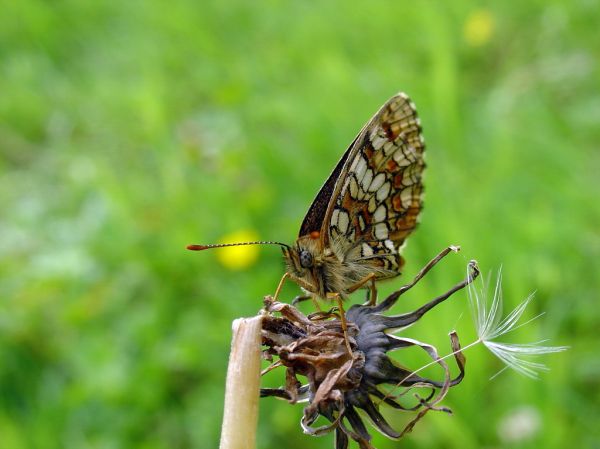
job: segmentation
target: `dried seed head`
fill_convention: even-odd
[[[333,311],[306,316],[293,306],[273,301],[271,297],[265,298],[265,316],[263,322],[263,340],[266,358],[278,357],[276,364],[287,367],[285,388],[261,389],[261,396],[274,396],[286,399],[291,402],[307,401],[301,422],[304,432],[313,436],[335,431],[337,449],[346,449],[350,438],[358,442],[361,448],[372,448],[370,435],[357,409],[363,410],[377,430],[388,437],[395,439],[402,437],[430,410],[450,411],[437,405],[446,395],[450,387],[459,383],[463,379],[465,362],[456,334],[451,335],[452,350],[459,369],[459,375],[452,380],[447,364],[439,356],[435,347],[410,338],[402,338],[391,334],[412,325],[428,311],[462,288],[479,273],[474,269],[469,278],[449,291],[413,312],[395,316],[383,315],[412,284],[405,287],[376,306],[356,305],[350,308],[345,315],[346,333],[339,315]],[[396,365],[388,355],[390,351],[416,346],[424,350],[445,372],[444,378],[438,381],[422,377],[410,370]],[[416,416],[400,432],[391,427],[378,410],[381,402],[399,410],[415,412]],[[331,423],[320,427],[312,426],[321,415]],[[407,392],[414,390],[416,399],[409,405]],[[402,389],[397,392],[384,389],[385,385]],[[307,381],[303,386],[297,376],[305,377]],[[422,395],[416,393],[419,388],[427,392]],[[346,344],[346,338],[349,344],[350,353]]]

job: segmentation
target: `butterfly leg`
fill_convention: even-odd
[[[329,299],[335,300],[337,303],[338,309],[340,316],[341,325],[344,336],[345,343],[348,353],[352,356],[352,351],[348,337],[347,329],[348,329],[345,315],[345,311],[343,307],[342,299],[339,293],[328,293],[327,295]]]
[[[279,294],[286,279],[291,278],[300,285],[302,289],[308,292],[317,290],[314,286],[301,279],[292,277],[287,271],[282,278],[278,286],[274,297],[274,301],[276,301]],[[298,303],[305,300],[311,299],[317,311],[321,311],[317,298],[313,295],[307,294],[296,296],[292,301],[291,305],[294,306]]]
[[[286,272],[282,277],[278,285],[274,295],[273,298],[273,302],[277,301],[278,297],[285,282],[289,277],[289,273]]]
[[[368,306],[375,306],[377,302],[377,291],[375,283],[375,276],[372,276],[370,280],[370,288],[369,286],[370,295],[369,299],[367,303]]]
[[[343,309],[342,299],[339,294],[337,296],[336,294],[336,299],[338,306],[342,328],[344,335],[345,344],[349,355],[352,355],[352,351],[348,337],[347,330],[347,325],[344,307]]]
[[[369,285],[370,293],[369,299],[366,305],[371,306],[377,304],[377,292],[375,282],[375,273],[371,273],[364,278],[348,289],[348,293],[351,293],[355,291],[360,288],[367,283],[370,282],[370,287]]]

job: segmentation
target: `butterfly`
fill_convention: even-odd
[[[190,245],[187,249],[198,250],[226,246],[252,244],[276,244],[282,246],[287,269],[277,291],[286,277],[291,278],[312,298],[346,297],[360,287],[371,287],[371,301],[375,301],[375,281],[397,277],[404,263],[400,253],[408,236],[416,228],[423,201],[424,142],[415,106],[406,94],[398,93],[388,100],[363,127],[344,154],[318,193],[301,224],[298,238],[293,246],[277,242],[256,242],[210,245]]]

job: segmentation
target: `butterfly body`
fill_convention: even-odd
[[[405,94],[400,93],[388,100],[359,133],[341,159],[313,202],[303,222],[295,246],[283,248],[288,275],[312,296],[322,298],[336,295],[345,298],[358,287],[367,286],[366,280],[381,280],[398,276],[403,263],[400,251],[407,237],[416,226],[422,206],[422,173],[425,166],[423,158],[424,148],[420,125],[414,106]]]
[[[278,242],[269,241],[202,245],[188,245],[189,250],[199,250],[231,246],[261,244],[275,244],[282,247],[288,271],[277,289],[277,295],[285,278],[290,277],[314,298],[345,298],[359,287],[370,287],[372,292],[371,301],[375,301],[375,281],[392,278],[399,275],[404,262],[400,254],[406,239],[416,226],[422,206],[422,173],[424,169],[424,143],[415,106],[405,94],[399,93],[388,100],[367,123],[352,142],[315,198],[302,223],[295,245],[291,246]]]
[[[350,260],[344,260],[344,251],[340,251],[340,248],[321,248],[318,242],[309,236],[298,239],[294,247],[284,249],[284,254],[287,264],[287,274],[308,293],[317,297],[325,298],[330,294],[338,294],[345,299],[349,293],[349,288],[361,281],[373,271],[370,267],[354,263]]]

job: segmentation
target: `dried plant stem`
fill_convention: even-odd
[[[256,430],[258,419],[258,410],[261,358],[261,341],[262,315],[257,317],[237,319],[233,323],[233,337],[227,374],[224,413],[220,444],[220,449],[254,449],[256,445]]]

